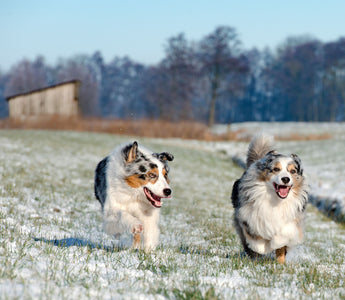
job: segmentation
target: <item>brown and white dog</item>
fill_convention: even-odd
[[[143,245],[145,251],[153,250],[157,245],[159,237],[159,229],[158,225],[160,209],[162,205],[162,198],[170,198],[172,193],[169,183],[168,174],[169,172],[168,161],[172,161],[174,157],[169,153],[165,152],[158,154],[151,151],[143,147],[139,147],[137,141],[133,143],[115,148],[110,155],[104,158],[97,166],[95,173],[95,196],[100,202],[102,206],[104,221],[104,228],[107,233],[118,237],[123,233],[127,232],[133,234],[133,248],[140,248],[141,244],[141,237],[143,237]]]
[[[234,223],[246,254],[253,258],[275,251],[278,263],[284,263],[287,251],[292,247],[302,242],[303,236],[303,224],[304,214],[308,199],[308,186],[306,185],[300,158],[295,154],[285,156],[274,151],[272,146],[273,138],[262,134],[253,138],[250,144],[247,157],[247,168],[241,178],[234,183],[232,194],[232,202],[235,210],[234,217]]]

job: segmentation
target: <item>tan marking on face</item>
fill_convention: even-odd
[[[154,168],[150,170],[146,173],[146,177],[149,179],[147,180],[153,184],[157,182],[155,181],[157,181],[159,177],[159,173],[158,168]]]
[[[168,177],[168,173],[166,169],[164,167],[162,173],[168,184],[170,183],[170,181]]]
[[[145,179],[139,178],[140,175],[136,174],[129,176],[125,178],[126,183],[131,187],[133,188],[137,188],[144,185],[148,183],[149,182]]]
[[[280,162],[276,162],[275,166],[274,164],[272,171],[274,172],[269,172],[271,171],[267,169],[260,173],[258,179],[258,180],[263,181],[269,181],[273,175],[279,173],[281,171],[282,167]]]
[[[290,163],[287,167],[287,169],[293,176],[296,172],[297,174],[297,171],[294,164],[292,163]]]
[[[274,171],[272,172],[276,174],[278,173],[282,170],[282,166],[280,162],[278,161],[273,167],[272,171]]]
[[[290,164],[289,164],[287,168],[293,179],[293,186],[292,190],[295,196],[297,196],[302,192],[302,188],[304,180],[304,177],[298,174],[294,164],[292,163]]]
[[[268,171],[270,170],[265,169],[267,170],[265,170],[259,174],[258,180],[261,181],[269,181],[272,175],[273,174]]]
[[[158,180],[158,168],[154,168],[154,169],[149,170],[146,174],[134,174],[125,178],[126,183],[131,187],[133,188],[137,188],[141,186],[143,186],[149,183],[149,182],[153,184]],[[143,176],[144,175],[145,178],[139,178]]]

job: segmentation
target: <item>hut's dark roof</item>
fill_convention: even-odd
[[[9,101],[13,98],[24,95],[27,95],[38,92],[52,88],[63,85],[71,83],[79,83],[80,85],[81,81],[79,80],[69,80],[71,81],[67,81],[52,85],[46,87],[33,90],[21,93],[16,94],[6,97],[6,100]]]

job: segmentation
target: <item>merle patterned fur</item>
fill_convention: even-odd
[[[108,161],[109,157],[105,157],[103,160],[98,163],[95,173],[95,182],[94,189],[95,195],[98,200],[101,204],[103,210],[105,200],[106,198],[107,182],[106,177],[106,173]]]
[[[135,175],[139,175],[139,178],[144,179],[145,179],[146,174],[149,170],[159,167],[154,163],[142,153],[138,150],[136,150],[136,156],[132,163],[125,163],[125,166],[126,176]],[[127,152],[131,149],[127,147],[122,151],[127,151]],[[128,152],[126,155],[124,152],[124,157],[128,159]]]
[[[161,152],[163,153],[153,153],[153,156],[160,160],[164,165],[167,172],[170,170],[168,165],[168,161],[172,161],[174,160],[174,156],[170,153],[166,152]]]
[[[122,153],[125,161],[127,161],[129,153],[132,147],[135,147],[134,151],[135,155],[134,161],[125,165],[125,169],[128,176],[130,175],[137,174],[139,175],[139,178],[144,179],[147,172],[152,169],[159,167],[154,163],[142,153],[138,150],[137,141],[132,144],[127,145],[123,148]],[[152,156],[160,160],[164,165],[167,172],[169,172],[169,168],[167,162],[173,160],[174,156],[166,151],[162,153],[153,153]]]
[[[125,172],[126,172],[126,176],[135,175],[139,175],[138,178],[145,180],[146,178],[146,174],[149,170],[159,167],[154,163],[141,152],[138,149],[138,145],[136,141],[132,143],[127,145],[122,149],[122,153]],[[95,184],[94,189],[96,198],[98,199],[101,204],[103,209],[106,198],[106,194],[107,184],[106,176],[107,168],[109,157],[107,156],[98,164],[95,173]],[[167,152],[161,153],[154,153],[151,155],[160,160],[165,166],[166,171],[169,172],[169,168],[167,162],[174,159],[173,155]],[[130,151],[134,147],[134,152],[135,158],[131,163],[127,163]]]

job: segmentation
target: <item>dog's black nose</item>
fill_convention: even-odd
[[[171,194],[171,189],[169,188],[167,188],[163,190],[164,195],[166,196],[170,196]]]
[[[281,179],[284,184],[287,184],[290,180],[290,178],[288,177],[282,177]]]

